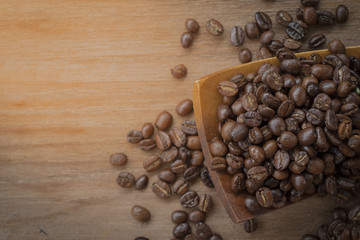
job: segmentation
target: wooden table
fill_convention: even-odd
[[[230,27],[253,21],[255,11],[262,9],[272,17],[276,39],[282,39],[285,31],[274,20],[275,13],[280,9],[287,9],[294,15],[300,1],[191,1],[91,0],[87,1],[25,0],[10,1],[0,0],[0,225],[0,239],[132,239],[141,235],[154,239],[171,239],[173,224],[170,220],[170,211],[181,209],[176,196],[169,201],[161,200],[154,195],[149,187],[142,191],[122,189],[114,182],[118,173],[127,170],[138,176],[144,173],[141,162],[148,154],[126,141],[126,133],[132,129],[139,129],[144,122],[152,122],[160,110],[167,110],[175,115],[175,126],[186,118],[176,116],[174,109],[177,103],[184,98],[191,98],[193,82],[201,77],[224,68],[239,64],[237,53],[239,49],[232,46],[228,39]],[[245,233],[242,224],[233,224],[226,214],[213,189],[207,189],[200,181],[191,187],[200,193],[210,193],[216,205],[208,216],[207,223],[225,239],[299,239],[305,232],[314,232],[321,223],[329,221],[330,209],[337,204],[328,198],[322,199],[315,197],[289,207],[258,218],[259,224],[258,231],[252,234]],[[341,38],[347,46],[359,44],[360,6],[357,1],[345,0],[350,10],[350,19],[346,24],[324,27],[314,26],[310,33],[323,31],[328,39]],[[182,49],[179,39],[184,30],[184,20],[189,17],[196,18],[202,26],[190,49]],[[151,211],[153,219],[147,223],[136,222],[130,215],[130,209],[135,204],[143,205]],[[215,37],[208,34],[203,25],[212,16],[222,22],[226,29],[223,36]],[[127,153],[129,160],[125,167],[112,167],[107,160],[110,154],[118,151]],[[170,67],[183,62],[188,68],[187,79],[177,80],[170,75]],[[321,2],[319,7],[334,11],[338,3],[334,0]],[[257,40],[248,40],[244,45],[254,52],[259,44]],[[158,177],[150,173],[150,184]]]

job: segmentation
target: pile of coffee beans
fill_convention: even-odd
[[[303,235],[302,240],[325,240],[329,239],[348,240],[360,240],[360,205],[356,205],[347,211],[347,210],[341,207],[335,208],[332,212],[332,222],[328,224],[323,225],[318,228],[317,234],[307,234]]]
[[[339,201],[349,200],[353,195],[359,195],[360,175],[360,126],[359,122],[360,116],[359,106],[360,102],[359,90],[360,58],[345,56],[345,48],[341,41],[333,40],[328,43],[329,54],[322,58],[319,54],[312,54],[308,59],[296,57],[288,48],[278,55],[280,66],[264,63],[256,73],[251,73],[245,76],[241,73],[219,83],[217,89],[223,97],[223,103],[217,107],[217,115],[220,123],[219,132],[220,138],[214,138],[209,146],[213,157],[210,168],[215,171],[225,171],[232,176],[231,185],[232,191],[236,194],[246,190],[248,194],[245,201],[246,208],[253,213],[259,213],[262,208],[279,208],[285,206],[287,202],[297,202],[305,195],[310,195],[316,192],[321,196],[330,194]]]

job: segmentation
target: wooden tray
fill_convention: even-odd
[[[217,85],[220,81],[229,80],[234,75],[240,73],[246,75],[251,72],[257,72],[257,70],[263,63],[280,64],[276,58],[270,58],[233,67],[219,71],[196,81],[193,87],[193,98],[195,118],[201,142],[202,149],[205,157],[206,164],[208,167],[212,157],[208,147],[213,138],[219,136],[218,129],[218,122],[216,114],[217,106],[222,103],[222,97],[217,91]],[[254,215],[247,211],[244,205],[244,199],[245,193],[236,194],[232,193],[230,185],[231,176],[226,173],[220,173],[209,170],[218,195],[228,214],[235,223],[238,223],[254,217]],[[359,57],[360,53],[360,46],[346,48],[346,54],[349,56],[354,56]],[[295,54],[299,57],[301,56],[307,57],[311,54],[316,52],[323,56],[329,53],[327,50],[318,50]],[[270,212],[276,209],[270,209],[264,212]]]

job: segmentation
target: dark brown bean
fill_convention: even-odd
[[[141,190],[147,187],[148,183],[148,179],[149,180],[147,176],[147,175],[144,174],[144,175],[139,176],[136,180],[134,186],[135,189],[140,190]]]
[[[180,223],[187,222],[188,218],[188,216],[187,212],[180,210],[175,210],[177,211],[173,211],[171,215],[171,218],[173,222],[178,224]]]
[[[178,79],[183,78],[187,75],[187,69],[185,65],[183,64],[179,64],[177,65],[172,68],[171,69],[171,73],[174,77]]]
[[[256,193],[256,198],[259,205],[263,207],[268,208],[272,206],[274,202],[274,199],[272,193],[270,189],[265,187],[261,187],[263,188],[259,188]]]
[[[188,218],[190,222],[198,223],[199,222],[204,222],[206,217],[206,216],[204,212],[199,210],[200,209],[196,209],[192,210],[189,214],[189,218]]]
[[[337,24],[338,23],[342,23],[346,22],[348,18],[349,12],[348,8],[344,5],[338,5],[336,9],[336,13],[335,15]]]
[[[217,87],[217,90],[221,95],[226,96],[233,96],[237,94],[238,92],[238,87],[235,83],[228,81],[223,81],[219,83]]]
[[[168,150],[172,145],[171,139],[167,133],[163,131],[159,131],[155,138],[157,148],[163,151]]]
[[[200,222],[196,224],[195,231],[196,236],[200,238],[201,239],[209,239],[212,235],[212,231],[208,225],[202,222]]]
[[[199,202],[199,198],[198,194],[194,191],[190,190],[182,195],[180,199],[180,204],[185,208],[191,208],[197,206]]]
[[[125,153],[115,153],[110,155],[109,160],[112,165],[118,166],[122,166],[126,164],[127,162],[127,157]]]
[[[148,122],[146,123],[144,123],[141,128],[141,132],[144,139],[148,139],[151,138],[154,132],[154,127],[152,123]]]
[[[142,133],[140,131],[136,130],[132,130],[127,133],[127,139],[129,143],[135,144],[140,142],[143,138]]]
[[[223,34],[224,30],[224,28],[222,24],[218,21],[212,18],[206,22],[206,28],[209,33],[215,36],[219,36]]]
[[[192,33],[190,32],[185,32],[181,35],[180,40],[181,44],[183,48],[188,48],[192,45],[193,39]]]
[[[162,165],[162,160],[159,156],[155,155],[151,155],[146,158],[143,163],[143,168],[148,172],[152,172],[159,169]]]
[[[325,35],[320,33],[321,34],[316,34],[310,37],[309,42],[309,47],[313,48],[317,48],[321,46],[326,43],[326,39]]]
[[[238,193],[245,189],[246,185],[245,186],[246,181],[246,177],[245,176],[243,173],[238,173],[234,175],[233,174],[231,181],[231,188],[234,193]]]
[[[172,193],[171,188],[167,183],[159,180],[159,181],[154,182],[152,185],[152,190],[158,197],[163,198],[167,198],[171,197]]]
[[[178,239],[182,239],[186,237],[187,235],[191,233],[191,228],[189,224],[187,223],[182,223],[180,224],[175,226],[173,230],[173,236]]]
[[[198,134],[196,126],[196,122],[193,120],[185,120],[181,125],[181,129],[185,134],[190,135],[196,135]]]
[[[328,11],[324,10],[318,10],[317,13],[317,23],[321,25],[331,25],[335,23],[335,15],[332,13]]]
[[[252,54],[250,50],[247,48],[241,48],[239,51],[239,59],[240,63],[244,64],[245,63],[251,62],[252,58]]]
[[[255,22],[248,22],[245,26],[245,32],[248,38],[252,39],[257,38],[260,36],[261,32],[259,28]]]
[[[189,189],[189,185],[185,180],[181,179],[179,180],[178,180],[174,183],[173,188],[174,193],[175,193],[181,196],[182,195],[188,191]]]
[[[313,25],[317,23],[317,13],[315,8],[313,7],[306,7],[305,9],[304,7],[303,20],[304,22],[309,25]]]
[[[271,29],[272,25],[272,23],[271,19],[266,13],[259,11],[255,13],[255,18],[257,26],[263,31],[265,31]]]
[[[175,109],[178,115],[181,116],[185,116],[191,114],[193,111],[193,103],[191,99],[184,99],[180,102],[179,102]]]
[[[231,29],[230,34],[230,39],[231,43],[235,46],[242,46],[244,44],[245,40],[245,33],[241,26],[235,26]]]
[[[270,30],[263,32],[260,37],[260,42],[261,44],[266,45],[270,43],[273,39],[275,35],[274,31]]]
[[[173,119],[172,115],[169,112],[165,111],[161,111],[156,118],[154,123],[155,127],[159,129],[161,131],[163,131],[167,129],[171,126]]]
[[[246,220],[244,224],[244,229],[247,233],[251,233],[255,231],[257,228],[257,221],[254,217],[253,219]]]
[[[226,169],[226,162],[225,158],[220,157],[216,157],[212,159],[210,163],[210,169],[216,171],[222,171]]]
[[[212,197],[210,195],[206,194],[201,194],[199,198],[199,202],[198,206],[199,210],[200,210],[206,213],[207,212],[212,209],[213,205]]]
[[[188,19],[185,21],[185,25],[186,29],[190,31],[191,32],[195,33],[198,32],[200,27],[198,22],[194,19],[190,19],[192,18]]]
[[[135,178],[134,175],[128,172],[122,172],[118,175],[117,180],[116,180],[119,186],[125,188],[131,188],[133,187],[135,182]]]
[[[163,181],[167,183],[171,183],[175,181],[176,179],[176,175],[168,168],[163,168],[165,169],[161,169],[158,174],[158,178]]]
[[[136,220],[141,222],[145,222],[151,219],[151,214],[149,210],[143,207],[138,205],[134,205],[131,210],[131,214]]]
[[[152,139],[144,139],[139,142],[139,148],[142,150],[146,151],[150,151],[156,147],[156,142]]]
[[[252,158],[256,161],[259,162],[263,162],[265,159],[265,155],[264,150],[260,147],[255,145],[251,145],[249,148],[249,153]]]
[[[338,54],[340,53],[344,54],[345,52],[345,47],[343,43],[339,40],[338,39],[334,39],[329,42],[328,41],[327,47],[330,53],[334,54]]]
[[[291,15],[286,11],[282,10],[281,10],[277,12],[275,18],[277,22],[281,25],[285,26],[289,26],[288,25],[293,19]]]
[[[187,168],[187,164],[181,159],[179,159],[171,163],[170,167],[173,172],[179,174],[177,173],[181,173],[184,172]]]

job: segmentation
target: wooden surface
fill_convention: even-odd
[[[204,154],[207,166],[209,166],[213,157],[210,151],[210,147],[211,143],[214,138],[221,138],[218,128],[219,122],[215,110],[219,105],[223,104],[223,98],[217,91],[218,82],[231,79],[235,75],[240,73],[245,76],[251,73],[256,73],[263,64],[268,63],[275,65],[279,65],[279,60],[275,57],[235,66],[222,70],[200,79],[195,82],[193,91],[194,113],[202,146],[202,150]],[[244,191],[239,194],[234,194],[231,188],[231,176],[225,172],[210,171],[211,176],[219,198],[220,199],[229,215],[235,223],[239,223],[257,216],[248,211],[244,204],[244,199],[248,193]],[[303,57],[308,58],[312,53],[317,53],[322,57],[326,56],[330,52],[327,50],[317,50],[298,53],[296,57]],[[360,57],[360,46],[355,46],[346,48],[346,54],[349,56],[353,56]],[[260,214],[267,214],[277,210],[274,208],[270,208]],[[310,197],[305,195],[304,197]]]
[[[273,19],[277,9],[287,9],[294,15],[295,8],[300,6],[299,1],[200,1],[85,0],[0,0],[0,230],[0,239],[133,239],[141,234],[152,239],[170,239],[173,225],[170,220],[170,212],[181,208],[176,197],[168,201],[158,199],[149,188],[143,191],[120,189],[115,181],[118,172],[126,170],[138,176],[143,173],[142,162],[146,154],[126,141],[126,133],[131,129],[139,129],[142,123],[154,120],[158,111],[167,110],[175,115],[174,107],[182,98],[191,98],[193,81],[206,75],[238,64],[237,49],[229,43],[228,38],[230,28],[253,20],[255,10],[264,9]],[[236,225],[230,220],[215,193],[198,182],[191,187],[201,193],[208,192],[214,197],[215,209],[208,215],[207,223],[225,239],[299,239],[304,232],[312,232],[330,216],[329,209],[337,204],[328,199],[313,198],[274,213],[259,217],[259,230],[252,234],[245,234],[242,224]],[[348,0],[341,2],[349,6],[350,16],[348,23],[329,27],[314,27],[311,32],[324,31],[328,39],[340,37],[347,46],[359,44],[360,5],[357,1]],[[194,17],[201,23],[201,29],[190,49],[182,49],[178,40],[184,29],[184,20],[189,17]],[[130,209],[135,204],[141,204],[152,212],[152,221],[140,224],[131,218]],[[226,29],[222,38],[208,35],[203,26],[212,16],[222,22]],[[127,152],[129,163],[123,167],[112,167],[108,161],[109,154],[120,151]],[[180,62],[188,66],[188,77],[183,80],[172,79],[169,69]],[[321,2],[319,7],[334,11],[338,1],[330,0]],[[276,38],[281,40],[285,31],[274,21],[273,28],[277,33]],[[258,41],[252,40],[244,44],[254,52],[258,45]],[[186,118],[176,117],[175,126]],[[157,178],[155,174],[149,174],[151,183]]]

